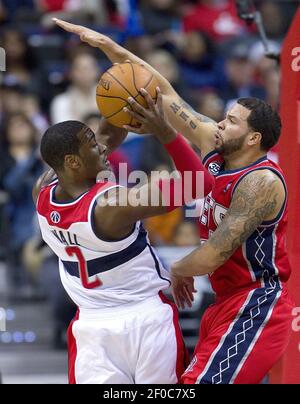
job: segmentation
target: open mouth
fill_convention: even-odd
[[[215,131],[215,135],[214,133],[216,143],[220,142],[221,141],[221,137],[218,131],[216,133]]]

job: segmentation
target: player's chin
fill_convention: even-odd
[[[218,153],[218,154],[222,155],[224,151],[224,147],[222,146],[216,146],[214,150],[214,152]]]

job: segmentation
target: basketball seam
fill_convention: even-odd
[[[99,97],[110,98],[115,98],[120,99],[126,102],[128,101],[125,99],[125,98],[117,96],[112,96],[104,95],[97,93],[95,94]]]
[[[131,109],[131,106],[124,98],[115,96],[106,96],[97,94],[98,97],[113,98],[121,99],[122,100],[126,102],[126,104],[125,106],[122,107],[117,111],[112,114],[113,115],[105,116],[103,113],[103,117],[106,119],[112,118],[115,115],[121,112],[123,108],[125,108],[126,105],[129,106]],[[131,117],[130,126],[132,125],[132,121],[135,119],[132,117]],[[136,101],[136,98],[141,94],[137,94],[137,96],[133,97]]]
[[[152,76],[148,83],[146,84],[145,89],[146,91],[147,87],[148,87],[155,76],[153,74]],[[156,92],[155,102],[157,99],[157,94]]]
[[[147,84],[146,84],[144,88],[146,89],[149,85],[154,77],[153,73],[150,79]]]
[[[107,74],[111,76],[117,83],[119,83],[120,86],[132,97],[134,97],[122,83],[117,79],[114,75],[107,71]]]
[[[123,106],[119,109],[119,110],[108,116],[106,116],[103,114],[102,114],[105,119],[108,119],[112,117],[118,113],[121,112],[122,109],[127,106],[131,104],[128,104],[127,100],[121,97],[115,96],[111,96],[101,95],[97,93],[96,94],[100,99],[100,97],[109,98],[114,98],[119,99],[125,102],[127,104]]]
[[[137,87],[135,79],[135,71],[131,63],[130,65],[132,70],[133,78],[133,83],[135,88],[139,95],[143,95],[140,92],[140,91]],[[146,89],[151,82],[154,76],[153,74],[152,74],[149,80],[145,86],[142,88],[145,88]]]

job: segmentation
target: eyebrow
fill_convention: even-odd
[[[94,133],[90,128],[86,127],[85,127],[81,129],[77,135],[77,136],[79,140],[81,145],[87,144],[91,142],[93,140],[95,140],[96,143],[96,138]]]
[[[89,142],[93,140],[96,141],[96,139],[95,135],[91,130],[90,133],[87,135],[88,141]]]
[[[227,118],[234,119],[237,121],[238,121],[238,118],[236,116],[229,114],[227,114]]]
[[[94,140],[96,141],[96,138],[94,132],[89,128],[85,128],[82,133],[83,136],[84,134],[83,142],[89,143],[90,142]]]

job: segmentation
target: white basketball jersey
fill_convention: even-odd
[[[37,213],[43,239],[59,258],[60,277],[64,287],[71,298],[81,308],[100,308],[117,306],[128,303],[137,302],[158,294],[159,291],[168,288],[170,284],[168,272],[164,269],[149,242],[147,234],[141,223],[137,222],[131,234],[127,237],[118,241],[107,241],[98,238],[94,230],[94,211],[99,195],[119,185],[108,182],[97,183],[88,191],[76,199],[66,203],[58,202],[54,199],[57,181],[42,189],[39,196],[37,206]]]

